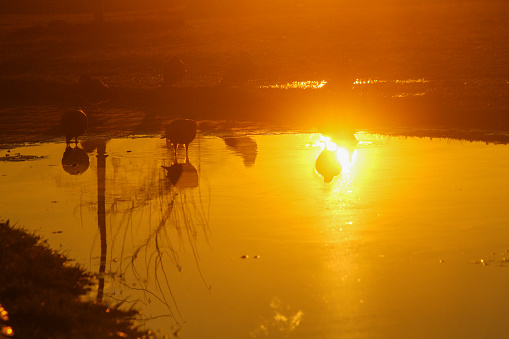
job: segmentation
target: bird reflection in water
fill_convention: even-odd
[[[88,155],[85,150],[77,145],[74,147],[67,145],[63,154],[62,161],[62,167],[64,171],[72,175],[83,174],[89,167],[90,161]]]
[[[238,137],[223,137],[225,144],[230,148],[234,150],[236,154],[242,157],[245,166],[248,167],[253,166],[255,163],[257,155],[257,145],[255,140],[249,137],[245,136]]]
[[[198,173],[195,167],[189,162],[188,156],[185,163],[179,163],[176,156],[172,165],[168,167],[169,166],[162,166],[167,172],[167,176],[170,180],[171,184],[177,188],[183,189],[188,188],[194,188],[198,187],[199,183],[198,177]]]

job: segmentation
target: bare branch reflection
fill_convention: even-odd
[[[196,267],[203,283],[209,288],[201,271],[197,245],[200,234],[208,240],[209,230],[199,185],[198,171],[190,162],[187,154],[184,163],[179,163],[171,146],[165,152],[174,161],[170,167],[161,166],[160,161],[148,161],[115,155],[106,155],[106,144],[100,145],[86,143],[85,148],[89,151],[97,150],[97,211],[100,241],[99,279],[96,300],[100,302],[106,297],[126,303],[140,302],[146,305],[155,301],[167,308],[165,314],[143,315],[144,320],[165,316],[170,317],[180,326],[183,316],[178,307],[178,298],[170,282],[174,277],[174,273],[182,271],[181,253],[187,247],[191,249]],[[106,175],[107,156],[113,170]],[[132,294],[139,295],[133,299]],[[108,248],[106,238],[110,243]]]

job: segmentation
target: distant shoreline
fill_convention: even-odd
[[[345,128],[394,135],[449,138],[496,143],[508,143],[509,114],[503,105],[499,108],[487,106],[487,110],[475,105],[454,107],[445,95],[412,96],[401,98],[390,98],[378,96],[367,96],[354,92],[347,95],[327,89],[264,89],[249,87],[226,88],[212,87],[191,88],[179,87],[156,87],[149,89],[113,88],[111,99],[96,106],[87,102],[77,94],[75,85],[39,82],[14,82],[1,86],[6,89],[0,94],[0,144],[46,141],[61,137],[59,122],[60,115],[68,109],[82,109],[90,116],[91,124],[86,137],[98,136],[119,137],[133,135],[162,133],[165,124],[177,117],[191,118],[200,121],[227,121],[258,124],[282,131],[293,130],[319,132],[324,128],[341,130]],[[456,97],[456,102],[461,102],[461,98]]]

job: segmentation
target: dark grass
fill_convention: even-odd
[[[137,313],[135,309],[120,310],[118,305],[109,305],[80,301],[80,297],[84,296],[91,288],[90,275],[77,265],[71,263],[70,259],[58,252],[49,248],[41,238],[16,227],[12,227],[8,222],[0,222],[0,304],[7,310],[9,318],[6,325],[11,326],[16,338],[104,338],[121,337],[136,338],[148,334],[134,326],[134,319]]]

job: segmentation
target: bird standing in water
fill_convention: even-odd
[[[174,151],[176,157],[177,151],[177,145],[184,145],[186,149],[186,159],[188,156],[188,149],[189,145],[194,139],[196,135],[196,121],[189,119],[176,119],[169,124],[166,128],[166,137],[167,141],[173,145]]]
[[[324,177],[324,182],[328,183],[332,181],[334,177],[340,174],[342,170],[342,166],[337,158],[337,152],[329,150],[325,148],[316,159],[315,168],[318,174]]]
[[[74,137],[76,145],[78,142],[78,137],[82,135],[86,130],[88,126],[88,119],[86,114],[81,110],[72,110],[63,114],[61,118],[61,126],[65,136],[66,136],[66,144],[69,145]]]

